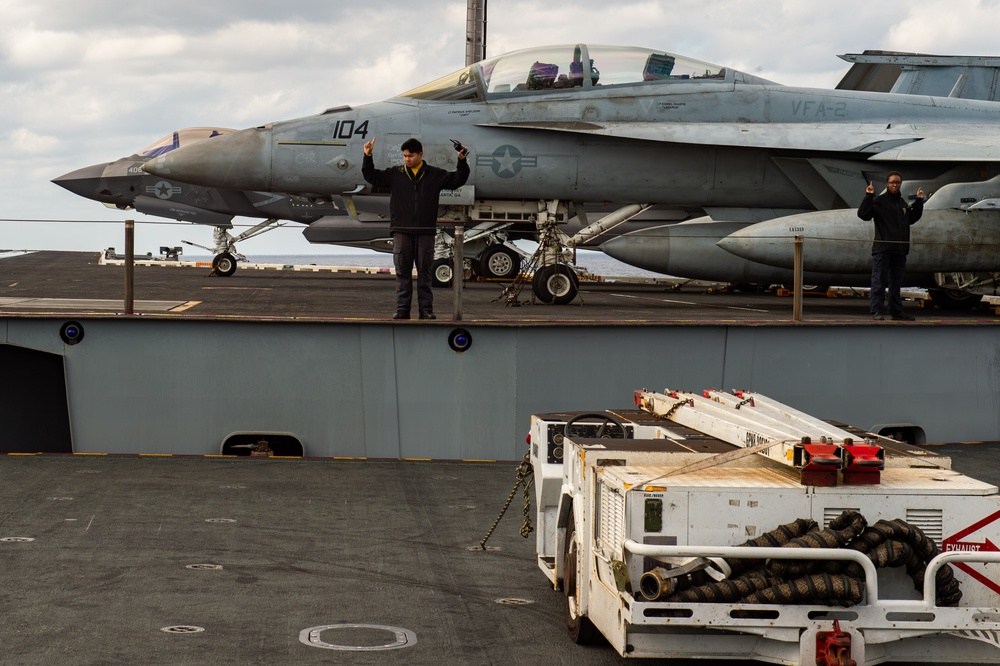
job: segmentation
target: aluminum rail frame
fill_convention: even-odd
[[[937,570],[945,564],[955,562],[1000,563],[1000,552],[956,552],[942,553],[931,560],[925,573],[923,597],[919,599],[880,599],[876,570],[872,561],[859,551],[823,548],[793,549],[786,548],[725,546],[667,546],[642,544],[628,538],[622,545],[626,555],[661,557],[721,557],[725,558],[842,561],[856,562],[864,568],[866,596],[864,603],[848,608],[803,604],[790,605],[768,604],[739,604],[740,611],[777,613],[777,617],[757,618],[734,617],[730,612],[735,603],[651,602],[630,599],[627,621],[637,625],[667,625],[729,630],[760,635],[768,639],[785,642],[799,642],[802,629],[839,619],[843,627],[862,631],[866,643],[874,645],[929,634],[974,630],[1000,632],[1000,610],[993,608],[963,607],[943,607],[935,605]],[[686,609],[693,612],[689,617],[652,617],[645,614],[650,609]],[[815,618],[817,610],[825,611],[828,617]]]

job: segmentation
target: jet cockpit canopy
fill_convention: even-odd
[[[234,129],[214,127],[194,127],[176,131],[156,141],[137,153],[141,157],[157,157],[183,146],[224,134],[234,133]]]
[[[516,51],[479,62],[402,94],[397,97],[437,101],[474,100],[501,95],[528,94],[543,91],[585,90],[600,86],[627,85],[669,81],[718,81],[727,79],[727,68],[664,51],[637,47],[576,44],[538,47]]]

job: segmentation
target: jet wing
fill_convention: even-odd
[[[895,127],[878,124],[825,123],[819,124],[791,123],[708,123],[688,122],[666,123],[642,122],[519,121],[515,122],[485,123],[480,126],[568,132],[656,142],[784,150],[860,153],[870,155],[870,159],[882,161],[990,161],[1000,159],[1000,132],[991,127],[960,126],[953,128],[938,126],[923,128],[910,125]]]
[[[942,136],[929,135],[922,140],[893,147],[874,155],[869,159],[879,161],[963,162],[996,161],[1000,160],[1000,139],[995,128],[982,127],[980,133],[958,134],[949,134]]]

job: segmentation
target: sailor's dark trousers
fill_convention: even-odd
[[[393,232],[393,252],[396,277],[396,310],[409,313],[412,300],[413,285],[411,275],[415,264],[417,269],[417,290],[418,308],[420,313],[433,313],[432,273],[435,239],[434,234],[416,234],[404,232]]]
[[[888,291],[888,304],[887,309],[889,314],[894,316],[903,315],[903,308],[901,296],[901,288],[905,273],[906,255],[886,252],[880,252],[872,255],[872,266],[870,300],[870,313],[875,314],[885,314],[884,300]]]

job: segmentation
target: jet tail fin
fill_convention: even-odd
[[[861,54],[845,54],[838,57],[854,64],[836,87],[841,89],[948,97],[989,101],[1000,101],[1000,58],[976,56],[946,56],[873,50],[867,50]]]

